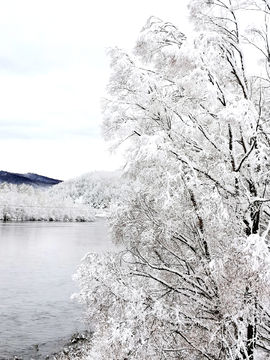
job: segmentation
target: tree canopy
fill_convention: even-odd
[[[76,276],[80,290],[76,298],[86,306],[86,319],[97,324],[90,359],[221,359],[270,359],[270,263],[269,240],[270,221],[269,158],[270,143],[269,132],[269,67],[270,55],[268,21],[270,13],[269,0],[194,0],[189,3],[190,17],[197,31],[187,37],[173,24],[151,16],[142,31],[131,55],[118,48],[109,49],[112,72],[105,99],[102,104],[104,120],[102,129],[104,138],[111,142],[114,147],[126,142],[126,164],[124,174],[130,184],[130,189],[121,203],[111,210],[110,226],[112,239],[124,249],[116,254],[99,255],[89,254],[84,258]],[[255,68],[250,64],[250,53],[259,60]],[[247,18],[255,22],[253,26],[248,25]]]

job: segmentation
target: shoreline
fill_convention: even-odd
[[[24,350],[22,350],[21,354],[16,354],[11,356],[5,357],[0,356],[0,360],[57,360],[72,359],[81,358],[90,349],[93,332],[88,330],[81,332],[74,332],[71,336],[60,339],[46,343],[34,344],[30,347]]]

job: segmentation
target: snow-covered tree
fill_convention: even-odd
[[[58,188],[56,184],[54,188],[46,189],[36,189],[29,185],[18,185],[3,183],[0,187],[0,220],[8,220],[31,221],[39,220],[40,221],[95,221],[94,209],[89,205],[75,203],[71,197],[67,192],[62,191],[62,187]]]
[[[117,201],[121,196],[121,190],[125,185],[121,178],[121,171],[108,172],[110,171],[96,171],[94,172],[90,172],[73,179],[63,182],[52,188],[51,193],[59,194],[60,193],[64,196],[68,196],[72,198],[74,202],[81,203],[90,205],[96,209],[104,209],[109,207],[111,203]]]
[[[112,73],[108,88],[108,96],[103,101],[103,135],[114,147],[127,142],[125,175],[132,185],[122,204],[113,208],[110,221],[112,239],[125,249],[118,254],[101,256],[88,254],[83,261],[76,276],[80,290],[76,298],[86,306],[86,320],[95,321],[96,330],[90,359],[221,359],[270,359],[270,257],[269,244],[270,216],[269,163],[270,155],[269,116],[270,84],[269,69],[270,53],[268,23],[270,4],[268,0],[194,0],[189,4],[191,17],[197,30],[189,39],[172,24],[153,17],[148,20],[131,55],[118,48],[110,49]],[[249,64],[251,50],[259,60],[256,70]],[[247,17],[258,24],[247,27]]]

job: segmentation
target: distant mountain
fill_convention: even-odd
[[[57,184],[63,181],[59,180],[58,180],[47,177],[32,173],[23,174],[7,172],[5,171],[0,171],[0,184],[5,182],[18,185],[24,184],[33,186],[34,187],[49,187]]]

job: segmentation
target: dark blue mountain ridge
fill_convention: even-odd
[[[20,185],[24,184],[33,186],[34,187],[49,187],[57,184],[63,181],[59,180],[40,175],[32,173],[23,174],[17,173],[13,173],[4,171],[0,171],[0,184],[6,182],[11,184]]]

